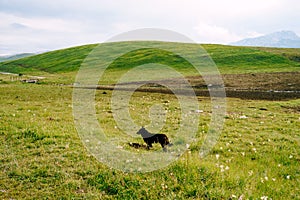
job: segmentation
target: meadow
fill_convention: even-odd
[[[92,156],[83,144],[75,128],[72,110],[72,85],[78,68],[83,59],[95,45],[90,45],[42,54],[0,64],[0,71],[5,71],[24,74],[21,79],[32,74],[47,77],[36,84],[23,83],[11,78],[12,75],[0,75],[0,100],[1,104],[0,117],[0,185],[0,195],[2,199],[300,199],[300,98],[289,98],[282,100],[270,100],[227,97],[225,124],[216,144],[205,158],[200,158],[199,150],[206,135],[211,117],[211,98],[203,96],[197,97],[201,111],[196,139],[185,153],[167,167],[147,173],[132,173],[119,171],[105,165]],[[299,54],[299,50],[283,49],[279,50],[213,45],[204,45],[224,76],[234,76],[230,83],[239,86],[241,80],[235,78],[249,73],[262,74],[293,72],[295,80],[289,80],[293,85],[293,89],[298,90],[299,62],[295,59]],[[178,128],[180,109],[175,95],[150,92],[135,92],[130,101],[130,113],[136,124],[141,126],[149,123],[149,108],[159,102],[167,112],[166,124],[161,131],[174,140],[172,133]],[[116,126],[111,109],[112,90],[97,90],[95,96],[96,116],[106,133],[117,136],[121,132]],[[130,148],[127,142],[120,142],[121,148],[139,153],[148,150]],[[111,77],[124,73],[127,69],[119,68]],[[173,64],[182,69],[183,62],[176,61],[176,56]],[[143,143],[142,138],[129,138],[133,142]],[[116,67],[126,63],[126,59],[116,62]],[[142,51],[137,59],[143,59],[146,52]],[[194,75],[187,70],[183,70],[187,76]],[[110,84],[114,82],[108,74],[107,79]],[[160,149],[157,143],[152,151]],[[286,85],[281,85],[280,89],[285,89]]]

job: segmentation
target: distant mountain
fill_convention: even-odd
[[[30,53],[21,53],[23,54],[19,54],[7,56],[0,56],[0,62],[15,60],[26,57],[31,56],[36,54]]]
[[[300,48],[300,37],[295,34],[294,32],[290,31],[279,31],[281,32],[276,32],[262,36],[254,38],[248,38],[235,42],[231,43],[231,45],[240,46],[252,46],[271,47],[291,48]]]

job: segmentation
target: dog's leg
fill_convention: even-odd
[[[152,147],[152,144],[151,143],[147,143],[147,148],[149,151],[150,147]]]

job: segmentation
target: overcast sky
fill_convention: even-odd
[[[172,30],[183,34],[200,43],[216,43],[227,44],[248,37],[253,37],[281,30],[291,30],[300,36],[300,0],[184,0],[0,0],[0,55],[27,52],[38,52],[68,47],[90,43],[97,43],[102,42],[119,33],[140,28],[159,28]]]

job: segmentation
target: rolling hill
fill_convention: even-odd
[[[214,61],[222,74],[237,73],[275,72],[300,71],[300,49],[270,48],[258,48],[233,46],[206,44],[202,45]],[[0,63],[0,71],[6,72],[28,74],[61,74],[71,72],[76,72],[85,58],[98,44],[90,44],[71,48],[53,51],[16,60],[12,61],[8,61]],[[127,55],[114,64],[115,66],[121,68],[127,65],[128,61],[134,60],[138,63],[143,63],[147,58],[147,62],[156,62],[158,57],[161,63],[166,64],[171,62],[173,65],[188,71],[188,64],[181,60],[176,55],[170,56],[165,55],[158,51],[154,51],[153,49],[142,49]],[[182,45],[178,45],[184,51],[197,44],[188,44]],[[129,43],[124,43],[125,45]]]
[[[8,61],[13,60],[15,60],[30,56],[35,55],[32,53],[21,53],[23,54],[19,54],[7,56],[0,56],[0,62]]]

